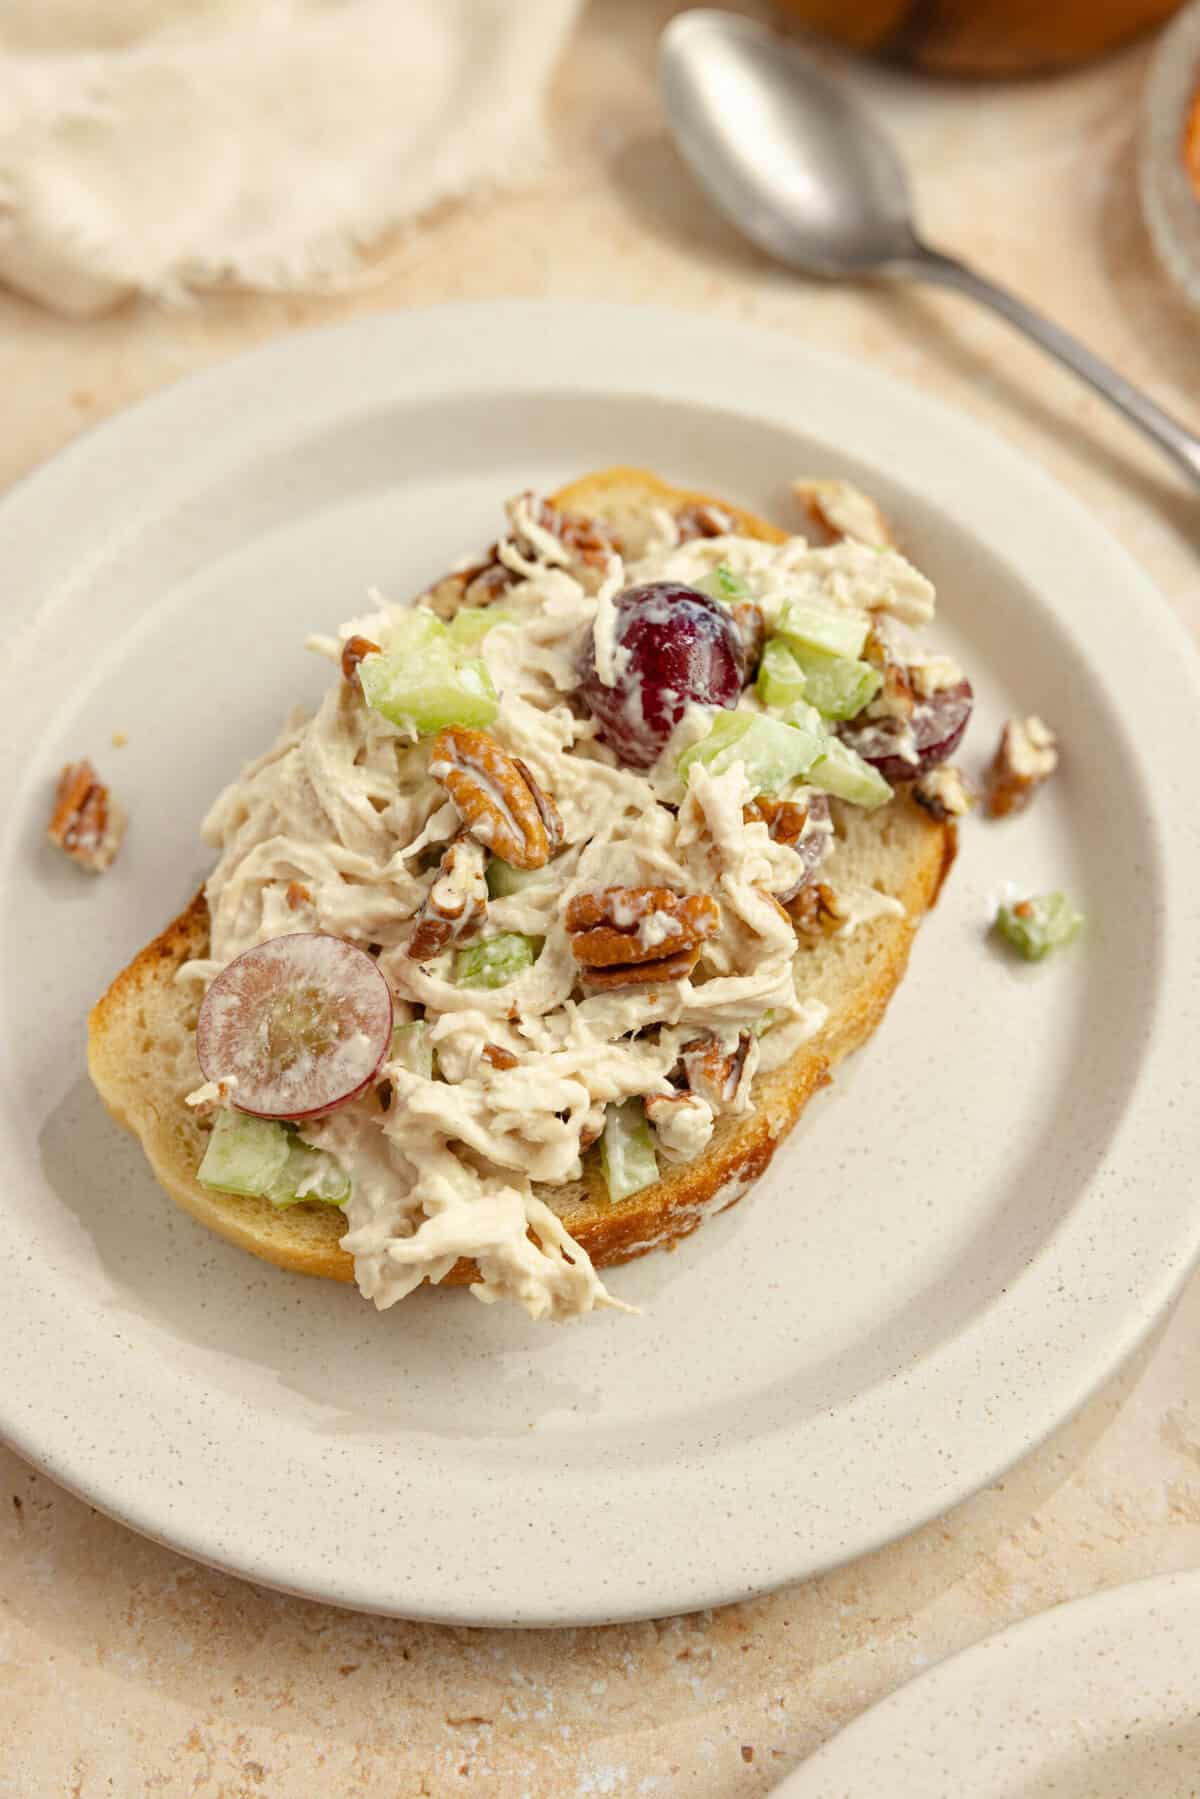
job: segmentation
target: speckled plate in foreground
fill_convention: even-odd
[[[5,1253],[0,1265],[0,1431],[48,1472],[133,1527],[244,1576],[348,1605],[470,1623],[570,1622],[663,1613],[736,1598],[858,1555],[945,1509],[1026,1452],[1116,1366],[1166,1306],[1200,1247],[1200,1118],[1194,1105],[1200,873],[1194,778],[1199,689],[1192,645],[1135,565],[1073,499],[979,427],[866,368],[728,324],[650,310],[506,303],[397,314],[283,341],[165,393],[80,442],[0,506],[0,563],[10,642],[0,680],[0,750],[9,785],[0,895],[0,1111]],[[842,472],[876,492],[941,590],[941,637],[970,670],[981,703],[964,762],[978,773],[1008,710],[1042,712],[1067,746],[1062,774],[1022,821],[967,824],[958,864],[881,1031],[808,1114],[754,1195],[678,1249],[614,1273],[614,1290],[643,1309],[555,1329],[457,1293],[424,1292],[382,1317],[348,1289],[280,1274],[207,1234],[159,1193],[135,1145],[108,1121],[84,1074],[85,1012],[113,974],[186,900],[207,864],[197,825],[212,795],[324,679],[303,638],[355,612],[369,583],[402,596],[493,533],[504,496],[615,461],[639,461],[787,520],[792,475]],[[42,841],[54,770],[87,752],[129,805],[133,826],[114,871],[89,882]],[[1014,966],[985,936],[1003,882],[1072,890],[1090,917],[1085,941],[1043,967]]]
[[[1185,1799],[1200,1792],[1200,1574],[1193,1572],[1139,1581],[1060,1606],[997,1634],[936,1666],[872,1708],[835,1737],[776,1791],[776,1799],[1016,1799]]]

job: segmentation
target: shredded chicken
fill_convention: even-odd
[[[479,644],[500,700],[489,733],[553,804],[562,832],[552,861],[486,901],[486,934],[522,933],[541,944],[534,962],[495,989],[455,982],[452,947],[426,961],[408,953],[416,919],[437,911],[448,850],[465,823],[430,767],[430,750],[367,706],[356,680],[336,677],[313,718],[299,719],[215,801],[204,829],[221,853],[207,886],[212,938],[207,958],[187,964],[180,978],[206,984],[242,950],[297,928],[297,895],[303,895],[304,926],[341,935],[375,952],[404,1018],[423,1016],[436,1060],[431,1074],[415,1072],[411,1053],[393,1050],[370,1093],[302,1130],[305,1140],[334,1154],[351,1179],[345,1239],[362,1291],[382,1309],[473,1256],[480,1300],[514,1299],[536,1316],[563,1318],[616,1302],[537,1189],[574,1181],[609,1104],[640,1096],[667,1156],[698,1153],[712,1128],[712,1097],[680,1096],[671,1079],[685,1047],[703,1038],[752,1065],[776,1066],[822,1025],[825,1007],[799,991],[795,928],[772,895],[798,887],[807,865],[792,845],[772,838],[739,762],[720,775],[695,762],[685,789],[675,769],[679,750],[705,732],[712,714],[690,706],[661,762],[645,774],[620,766],[580,707],[571,705],[581,648],[597,619],[610,673],[620,660],[602,631],[614,593],[653,578],[700,581],[721,562],[748,583],[769,631],[786,598],[922,623],[932,614],[933,588],[896,552],[847,541],[816,551],[797,538],[776,546],[733,535],[682,539],[669,520],[643,556],[627,565],[609,551],[598,593],[565,538],[546,528],[530,499],[513,504],[511,537],[496,547],[495,564],[513,575],[502,596],[506,615]],[[563,920],[574,897],[615,888],[663,888],[716,901],[720,918],[688,977],[588,992]],[[388,645],[402,610],[383,603],[316,646],[339,665],[346,644]],[[747,1037],[770,1014],[768,1035]]]

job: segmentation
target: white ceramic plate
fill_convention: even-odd
[[[1011,1463],[1069,1413],[1133,1346],[1177,1289],[1200,1242],[1194,1187],[1200,1120],[1184,1089],[1194,1064],[1197,958],[1196,666],[1191,645],[1136,567],[1077,504],[981,429],[875,373],[785,339],[686,316],[595,306],[492,304],[382,317],[282,342],[166,393],[77,444],[0,508],[0,553],[11,643],[0,682],[0,740],[11,798],[0,851],[0,1126],[7,1252],[0,1263],[0,1427],[17,1448],[103,1509],[182,1550],[252,1578],[350,1605],[465,1622],[568,1622],[662,1613],[735,1598],[853,1557],[938,1513]],[[981,766],[1008,709],[1043,712],[1067,744],[1063,774],[1022,822],[967,825],[959,865],[878,1037],[809,1114],[754,1196],[682,1247],[615,1274],[615,1289],[644,1312],[551,1329],[459,1294],[426,1292],[381,1318],[350,1290],[281,1275],[206,1234],[160,1195],[134,1145],[108,1122],[83,1073],[85,1011],[113,973],[188,897],[207,864],[197,822],[218,787],[325,678],[302,639],[356,611],[370,582],[403,596],[494,532],[504,495],[617,460],[637,461],[788,518],[790,476],[827,470],[861,477],[881,498],[942,590],[943,638],[970,668],[981,701],[967,765]],[[103,881],[84,879],[42,840],[54,770],[90,752],[132,811],[126,852]],[[1071,889],[1090,915],[1086,942],[1042,968],[1017,967],[986,942],[991,902],[1004,880]]]
[[[776,1799],[1005,1799],[1193,1799],[1200,1794],[1200,1575],[1194,1572],[1139,1581],[1055,1608],[950,1657],[876,1705],[842,1731],[777,1789]]]

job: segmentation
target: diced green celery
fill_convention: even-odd
[[[417,654],[433,649],[443,649],[448,641],[447,626],[429,607],[413,606],[394,615],[387,633],[385,652],[393,660],[403,655]]]
[[[751,1027],[752,1035],[757,1038],[764,1036],[772,1027],[776,1020],[776,1012],[774,1008],[768,1008]]]
[[[414,728],[419,735],[430,735],[451,724],[483,728],[494,720],[498,707],[495,689],[485,663],[480,659],[456,658],[447,647],[434,643],[415,656],[408,652],[368,655],[359,666],[360,679],[367,702],[395,725]]]
[[[753,794],[781,792],[789,782],[805,774],[825,749],[825,734],[814,714],[815,729],[806,721],[790,723],[761,714],[738,710],[718,712],[707,736],[684,752],[676,764],[685,783],[692,763],[702,762],[713,774],[721,774],[740,761],[743,765]]]
[[[424,1079],[432,1079],[434,1072],[434,1049],[429,1037],[429,1027],[423,1019],[394,1026],[388,1060],[400,1063],[407,1071]]]
[[[834,656],[822,651],[797,646],[796,659],[806,681],[805,697],[826,719],[841,720],[855,718],[879,691],[883,681],[879,671],[868,662],[848,657]]]
[[[727,565],[722,563],[697,583],[700,590],[720,602],[727,603],[747,597],[747,589],[744,580],[733,572]]]
[[[831,734],[827,740],[824,754],[814,763],[806,778],[811,786],[851,803],[871,809],[892,798],[892,789],[880,774],[855,751]]]
[[[287,1157],[283,1169],[263,1195],[279,1209],[307,1201],[318,1201],[335,1205],[342,1205],[350,1194],[351,1181],[336,1159],[329,1153],[306,1144],[293,1136],[289,1138]]]
[[[303,1143],[282,1123],[224,1110],[217,1115],[196,1178],[209,1189],[251,1197],[264,1197],[280,1208],[310,1199],[339,1204],[349,1196],[350,1181],[332,1155]]]
[[[869,622],[863,614],[792,600],[785,604],[776,627],[777,633],[807,648],[820,650],[835,656],[856,658],[861,654],[870,629]]]
[[[716,714],[705,736],[688,747],[677,759],[677,770],[686,783],[687,772],[693,762],[699,761],[719,772],[737,758],[731,752],[717,768],[718,759],[727,751],[732,752],[747,732],[755,715],[747,711],[723,710]]]
[[[518,894],[530,886],[551,878],[547,868],[532,870],[519,869],[493,855],[489,860],[486,871],[486,879],[489,895],[495,898],[509,897]]]
[[[196,1173],[199,1182],[210,1189],[247,1196],[262,1196],[280,1176],[288,1160],[290,1140],[283,1124],[228,1110],[222,1110],[217,1113],[203,1158]]]
[[[993,927],[1009,945],[1028,961],[1042,960],[1052,949],[1069,944],[1082,930],[1084,918],[1066,894],[1055,890],[1047,894],[1032,896],[1014,904],[1002,904],[997,911]]]
[[[466,607],[459,610],[450,621],[448,631],[450,641],[460,649],[473,649],[495,626],[512,621],[512,612],[499,607]]]
[[[540,940],[521,933],[501,933],[460,950],[455,954],[454,981],[460,987],[494,989],[506,984],[535,962]]]
[[[601,1145],[601,1164],[610,1199],[616,1202],[648,1186],[658,1178],[658,1165],[653,1140],[642,1100],[636,1098],[607,1106]]]
[[[757,680],[757,692],[764,705],[775,708],[783,708],[804,699],[806,694],[806,677],[795,652],[784,639],[772,637],[765,645],[760,662]]]

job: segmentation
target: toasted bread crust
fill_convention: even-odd
[[[902,977],[918,922],[935,901],[955,855],[955,828],[934,822],[904,795],[884,809],[892,824],[874,828],[903,835],[889,889],[904,905],[904,915],[875,919],[859,934],[866,939],[835,992],[826,1023],[785,1065],[755,1080],[751,1112],[721,1122],[705,1155],[622,1202],[610,1204],[598,1169],[589,1160],[582,1180],[566,1191],[543,1190],[598,1268],[620,1263],[691,1234],[705,1217],[735,1204],[764,1169],[813,1094],[829,1082],[831,1068],[872,1035]],[[354,1280],[353,1259],[339,1246],[345,1220],[335,1208],[313,1204],[278,1210],[265,1201],[210,1192],[194,1179],[205,1135],[182,1103],[182,1094],[200,1079],[192,1042],[191,999],[174,977],[185,961],[208,953],[208,907],[202,893],[116,977],[89,1017],[89,1073],[114,1118],[138,1137],[161,1185],[196,1220],[263,1259],[294,1272],[347,1282]],[[605,517],[618,525],[623,513],[646,513],[651,506],[713,505],[734,516],[739,533],[778,542],[787,534],[729,502],[672,487],[644,470],[613,468],[570,484],[553,497],[561,510]],[[473,1261],[457,1262],[443,1285],[466,1285],[478,1277]]]

